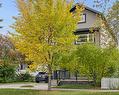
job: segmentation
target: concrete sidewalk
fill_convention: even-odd
[[[0,84],[0,89],[10,88],[11,89],[27,89],[40,90],[47,90],[48,89],[48,85],[45,83],[9,83],[7,84]]]
[[[47,90],[48,88],[48,84],[44,83],[9,83],[7,84],[0,84],[0,89],[26,89],[39,90]],[[61,91],[77,91],[90,92],[119,92],[119,90],[104,90],[90,89],[66,89],[56,88],[52,88],[52,90]]]

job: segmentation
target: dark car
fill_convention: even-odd
[[[37,83],[42,82],[48,83],[48,74],[45,72],[40,72],[36,75],[35,80]]]

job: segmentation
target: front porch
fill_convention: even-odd
[[[93,85],[93,80],[88,80],[88,78],[86,77],[82,77],[81,78],[80,73],[76,73],[74,74],[67,70],[57,70],[53,72],[52,77],[52,84],[53,86],[57,86],[58,84],[58,86],[65,85],[70,85],[68,84],[73,85],[78,85],[76,84],[83,85],[89,85],[87,84],[92,85]]]

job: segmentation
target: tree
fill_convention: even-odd
[[[71,73],[75,75],[77,81],[78,77],[77,79],[78,76],[80,65],[78,62],[78,59],[75,52],[77,51],[75,49],[69,52],[61,53],[56,53],[56,56],[54,56],[54,67],[59,67],[54,69],[58,70],[57,69],[63,70],[67,70]],[[56,80],[59,81],[61,79]],[[60,82],[56,82],[58,83]]]
[[[18,60],[17,56],[14,46],[8,37],[0,35],[0,82],[13,82],[15,78],[16,64],[17,62],[18,64],[17,58]]]
[[[45,64],[48,70],[49,79],[48,86],[48,90],[52,89],[51,88],[51,77],[54,61],[53,59],[57,51],[59,54],[60,52],[64,53],[73,49],[73,44],[74,38],[73,31],[75,31],[77,24],[77,23],[80,19],[80,14],[82,10],[82,8],[78,8],[78,5],[75,14],[69,12],[70,8],[71,9],[73,2],[73,1],[67,4],[65,0],[21,0],[17,0],[19,10],[20,14],[18,17],[14,17],[16,21],[13,26],[13,28],[18,32],[14,34],[12,34],[13,43],[14,42],[16,47],[18,50],[26,55],[26,60],[30,60],[34,63],[32,64],[37,67],[39,65]]]
[[[114,43],[118,44],[118,39],[119,33],[118,35],[119,31],[119,10],[118,5],[119,7],[119,1],[117,0],[113,5],[111,8],[110,10],[109,8],[109,11],[106,17],[107,22],[110,28],[110,29],[115,37],[115,41],[117,41]]]
[[[85,74],[88,78],[93,80],[94,82],[95,87],[96,85],[100,85],[101,79],[103,77],[111,77],[115,71],[115,67],[117,62],[118,62],[118,57],[119,53],[117,49],[111,48],[107,48],[103,49],[92,44],[86,44],[79,46],[77,50],[77,51],[76,55],[77,54],[80,65],[81,66],[80,71],[81,74]]]
[[[78,61],[78,56],[76,54],[76,50],[75,49],[73,50],[69,53],[66,53],[61,56],[60,60],[59,64],[60,62],[60,67],[63,68],[64,68],[70,71],[71,74],[72,72],[75,76],[76,80],[78,80],[78,74],[80,70],[80,63]]]
[[[107,8],[109,3],[110,3],[111,0],[93,0],[94,2],[94,7],[99,7],[101,9],[102,7],[102,11],[105,12],[106,8]]]
[[[101,27],[99,28],[103,29],[103,31],[108,31],[104,33],[106,33],[106,35],[110,37],[107,38],[111,41],[109,41],[111,45],[113,45],[115,48],[118,44],[118,29],[119,31],[118,26],[119,19],[118,21],[118,19],[119,15],[118,17],[119,9],[118,11],[119,1],[117,0],[116,0],[112,6],[111,8],[109,5],[111,2],[111,0],[93,0],[96,2],[94,2],[96,7],[101,9],[102,7],[102,11],[101,20],[102,18]],[[102,33],[103,35],[104,32]]]
[[[4,64],[2,65],[7,64],[12,64],[15,63],[13,64],[17,63],[16,58],[16,53],[14,45],[12,43],[8,37],[0,35],[0,63],[1,65]]]

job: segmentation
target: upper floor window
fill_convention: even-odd
[[[79,22],[77,23],[86,23],[86,14],[81,14],[81,18]]]
[[[78,35],[78,37],[75,42],[75,44],[79,44],[89,42],[90,43],[94,43],[94,34],[82,34]]]

